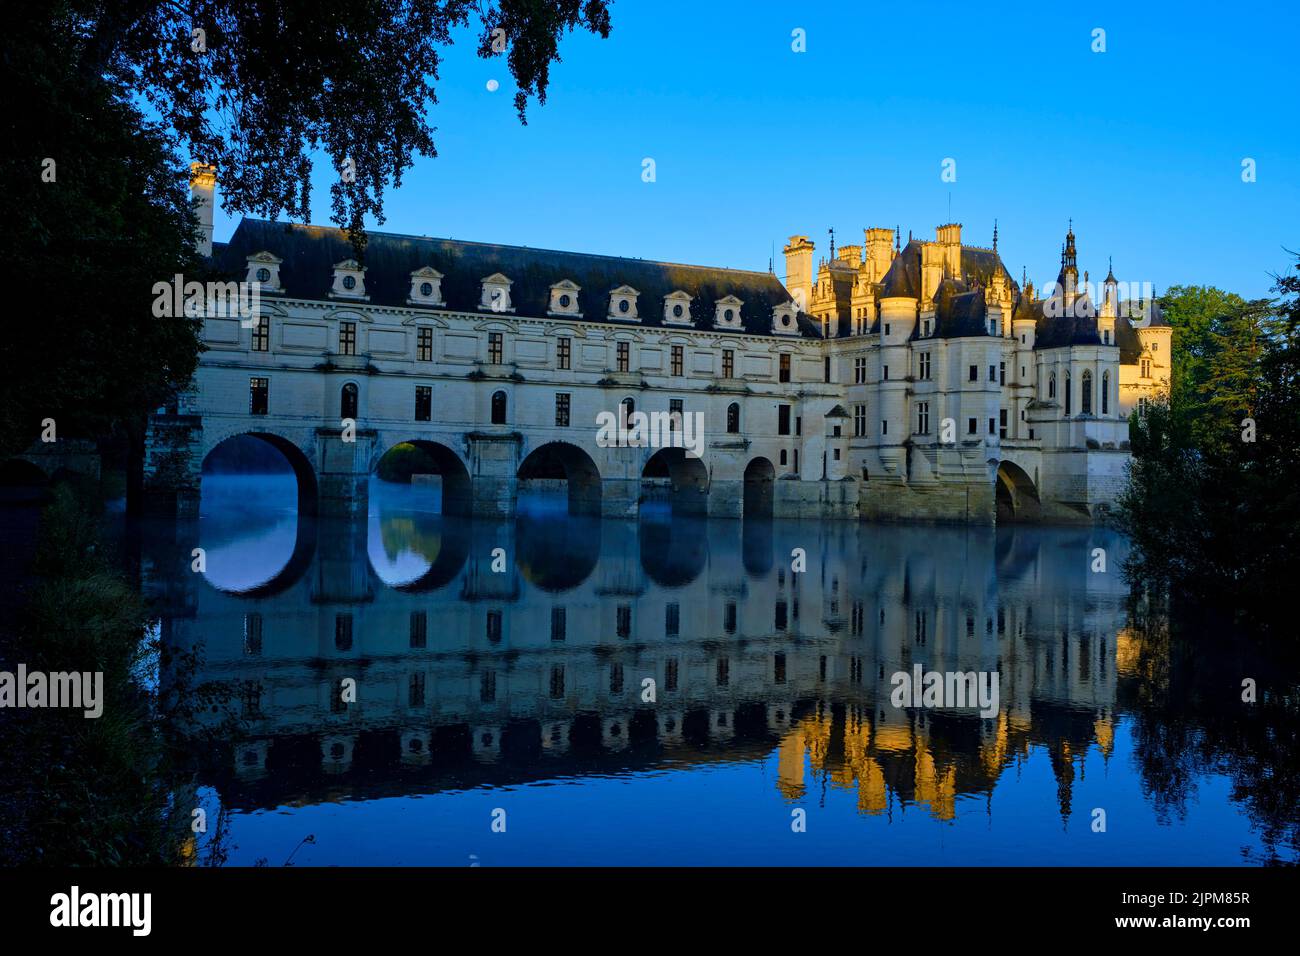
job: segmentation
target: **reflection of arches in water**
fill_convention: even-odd
[[[203,481],[214,474],[213,465],[222,465],[228,474],[247,474],[252,470],[266,469],[267,458],[255,449],[240,448],[240,445],[250,440],[255,440],[275,450],[294,474],[297,494],[295,508],[300,516],[314,516],[317,512],[317,482],[313,466],[307,455],[294,443],[280,436],[263,432],[250,432],[226,438],[211,449],[205,457],[202,468]],[[241,467],[239,463],[246,460],[261,461],[255,468]]]
[[[687,454],[683,448],[662,448],[650,457],[642,472],[643,500],[667,500],[676,514],[706,514],[709,479],[707,470],[701,459]]]
[[[774,562],[774,539],[773,526],[770,521],[749,521],[742,524],[742,562],[747,573],[754,576],[764,576],[772,570]]]
[[[381,515],[379,519],[379,533],[385,553],[396,554],[403,550],[417,553],[429,563],[427,569],[412,581],[387,584],[395,590],[412,593],[435,591],[444,587],[456,579],[464,568],[468,559],[472,537],[471,521],[465,517],[422,514],[417,513],[386,519]]]
[[[662,587],[681,587],[694,581],[705,569],[708,552],[705,520],[697,517],[677,517],[670,520],[642,520],[638,526],[638,539],[641,563],[648,577]]]
[[[760,457],[749,461],[744,473],[744,489],[743,516],[756,518],[771,517],[773,513],[773,505],[775,470],[770,460]]]
[[[580,448],[566,442],[549,442],[536,448],[525,457],[518,468],[519,490],[523,494],[537,487],[545,488],[549,482],[564,481],[567,493],[568,513],[575,515],[599,515],[601,507],[601,479],[596,464],[588,454]]]
[[[459,456],[448,446],[428,440],[413,439],[396,443],[379,456],[371,467],[371,473],[377,472],[383,480],[398,483],[410,483],[414,475],[435,475],[439,478],[441,514],[466,516],[472,513],[472,495],[469,471]]]
[[[999,465],[996,477],[995,496],[998,522],[1036,520],[1040,513],[1040,503],[1037,490],[1032,479],[1022,468],[1010,461],[1002,461]]]
[[[250,588],[235,590],[227,589],[209,581],[212,586],[223,593],[248,599],[269,597],[285,593],[297,584],[310,567],[316,555],[318,540],[318,524],[316,518],[299,514],[297,521],[294,548],[284,566],[268,580]]]
[[[551,592],[567,591],[580,585],[592,574],[600,558],[602,525],[597,516],[539,516],[521,515],[516,521],[516,546],[518,567],[523,578],[540,589]]]

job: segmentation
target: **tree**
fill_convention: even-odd
[[[530,98],[543,103],[561,35],[578,28],[609,35],[607,0],[495,0],[318,0],[310,5],[281,0],[59,0],[7,10],[0,61],[7,96],[0,252],[22,288],[37,293],[31,304],[11,317],[6,344],[7,374],[0,383],[0,455],[19,453],[39,436],[43,419],[54,418],[59,436],[128,433],[138,467],[145,415],[189,383],[200,343],[195,322],[152,318],[153,284],[182,273],[186,280],[206,279],[192,250],[196,232],[180,152],[218,166],[224,207],[234,212],[308,220],[312,155],[320,150],[341,173],[331,189],[333,217],[362,246],[365,216],[383,221],[383,191],[398,185],[417,154],[436,155],[428,117],[444,46],[475,17],[479,27],[479,55],[505,55],[518,87],[516,105],[522,120]]]
[[[383,223],[383,191],[397,185],[417,154],[436,156],[428,110],[436,101],[434,85],[452,31],[478,19],[480,56],[504,55],[517,86],[515,104],[522,121],[531,96],[545,103],[551,63],[559,61],[558,42],[564,33],[580,28],[608,37],[610,19],[606,0],[495,0],[486,4],[473,0],[318,0],[309,4],[286,0],[190,0],[184,4],[159,0],[69,0],[65,24],[83,38],[82,75],[109,75],[142,94],[194,157],[218,166],[224,207],[234,211],[310,220],[309,187],[313,151],[322,149],[339,175],[331,187],[333,220],[360,238],[367,214]]]

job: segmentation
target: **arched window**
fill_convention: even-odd
[[[1072,412],[1072,403],[1071,374],[1067,372],[1064,378],[1064,415],[1069,416]]]
[[[340,417],[344,419],[356,419],[358,415],[358,389],[355,383],[347,383],[342,387],[340,399]]]
[[[1110,385],[1109,370],[1103,372],[1101,394],[1101,414],[1105,415],[1109,414],[1109,395]]]
[[[738,403],[730,403],[727,409],[726,428],[727,433],[732,434],[737,434],[740,430],[740,409]]]
[[[1049,376],[1048,389],[1048,399],[1055,399],[1056,395],[1056,377],[1054,372]]]
[[[491,424],[505,424],[507,417],[507,397],[505,391],[497,391],[493,393],[491,400]]]
[[[1092,384],[1092,374],[1090,370],[1085,370],[1082,375],[1081,388],[1081,412],[1086,415],[1092,414],[1093,407]]]

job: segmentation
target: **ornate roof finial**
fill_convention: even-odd
[[[998,230],[997,219],[995,218],[994,228],[993,233],[993,246],[992,244],[993,251],[997,252],[998,238]]]
[[[835,255],[834,228],[833,227],[828,230],[830,237],[830,257],[833,261]]]
[[[895,251],[898,252],[901,248],[900,241],[901,231],[901,227],[898,225],[896,225],[895,244]]]

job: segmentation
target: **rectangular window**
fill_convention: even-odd
[[[339,354],[347,356],[352,356],[356,354],[356,323],[349,321],[340,321],[339,340]]]
[[[409,647],[415,649],[421,649],[426,647],[427,639],[427,611],[416,611],[410,613],[409,626]]]
[[[568,337],[559,337],[557,340],[557,367],[561,370],[567,370],[571,368],[571,339]]]
[[[866,357],[860,357],[855,359],[854,366],[854,384],[866,384]]]
[[[496,671],[486,670],[480,674],[480,702],[485,703],[490,703],[495,702],[496,696]]]
[[[888,365],[882,365],[882,380],[889,380],[889,369]]]
[[[1000,410],[1000,417],[999,426],[1000,430],[999,434],[1001,439],[1007,439],[1008,412],[1005,408]]]
[[[413,707],[423,706],[425,701],[426,675],[422,672],[411,674],[409,679],[408,702],[408,706]]]
[[[346,652],[351,650],[353,642],[353,618],[351,614],[336,615],[335,644],[336,650]]]
[[[928,402],[920,402],[917,407],[918,409],[918,434],[924,435],[929,433],[929,427],[930,423],[929,410],[930,407]]]
[[[795,416],[795,436],[801,436],[802,432],[802,416]]]
[[[675,432],[683,430],[684,416],[684,408],[682,399],[670,399],[669,404],[669,421],[671,430]]]
[[[260,655],[262,651],[263,619],[261,613],[249,613],[245,615],[243,651],[245,655],[253,656]]]
[[[684,357],[684,347],[675,345],[671,349],[671,375],[680,377],[683,373]]]
[[[931,332],[931,320],[927,319],[923,323],[923,336],[928,337]]]
[[[432,386],[416,386],[415,393],[415,420],[427,422],[431,420],[432,398]]]
[[[976,365],[969,365],[968,380],[973,382],[978,380],[978,371]]]
[[[503,360],[503,333],[495,332],[489,332],[488,355],[488,360],[489,364],[502,364]]]
[[[918,354],[918,378],[922,380],[929,380],[931,377],[931,357],[930,353],[926,352]]]
[[[887,420],[882,420],[881,425],[881,435],[884,436],[888,435],[888,424]]]
[[[433,329],[429,327],[419,327],[417,330],[417,361],[432,361],[433,357]]]
[[[885,323],[883,328],[885,337],[891,334],[891,323]]]
[[[799,473],[799,449],[796,447],[793,451],[793,470],[796,475]]]
[[[824,357],[824,382],[829,384],[832,380],[831,375],[831,360],[829,356]]]
[[[787,465],[788,461],[788,453],[786,449],[780,449],[780,460],[779,462],[781,466]]]
[[[622,663],[612,663],[610,666],[609,690],[611,696],[622,695],[624,688],[624,669]]]
[[[486,621],[486,636],[488,641],[495,644],[501,641],[503,633],[503,612],[500,609],[488,611]]]
[[[779,367],[778,380],[782,383],[787,383],[791,381],[790,372],[791,374],[791,362],[789,354],[781,354],[779,357]]]
[[[778,405],[778,435],[790,435],[790,417],[791,405]]]
[[[570,424],[570,401],[571,397],[569,393],[557,393],[555,397],[555,425],[558,427],[568,427]]]
[[[566,633],[567,621],[566,608],[562,607],[553,607],[551,611],[551,620],[550,637],[552,642],[563,642],[566,638]]]
[[[777,630],[785,630],[788,625],[788,606],[785,600],[780,600],[775,603],[774,612],[774,628]]]
[[[269,351],[269,318],[266,316],[259,316],[252,331],[251,347],[253,351],[264,352]]]
[[[988,420],[988,435],[993,436],[996,431],[996,419],[991,417]]]
[[[734,602],[729,602],[725,605],[724,612],[724,629],[726,633],[731,634],[735,633],[737,626],[737,604]]]
[[[668,603],[665,608],[665,636],[670,637],[674,637],[678,636],[680,629],[680,605],[677,603]]]
[[[1002,361],[999,365],[999,385],[1006,385],[1006,363]]]
[[[988,382],[997,382],[997,370],[995,365],[990,364],[988,367]]]
[[[854,437],[865,437],[867,430],[867,409],[866,405],[854,405]]]
[[[968,419],[968,434],[973,435],[977,434],[977,419],[973,417]]]
[[[734,378],[734,354],[733,350],[723,350],[722,357],[722,377],[727,379]]]
[[[616,343],[616,367],[618,372],[628,372],[630,365],[630,342],[621,341]]]
[[[676,692],[678,688],[679,667],[677,658],[668,658],[665,662],[665,690],[669,692]]]
[[[632,625],[632,609],[630,605],[621,605],[617,607],[616,617],[617,619],[617,636],[622,639],[630,638]]]
[[[254,415],[267,415],[269,406],[269,379],[264,377],[252,377],[250,381],[250,395],[249,414]]]
[[[778,653],[774,655],[774,683],[779,684],[784,684],[786,680],[786,655],[783,653]]]

